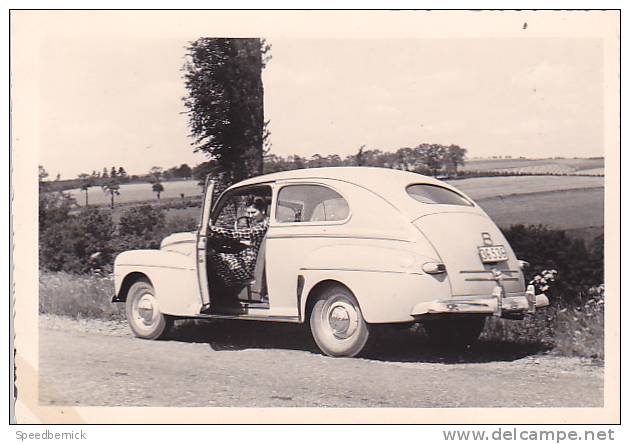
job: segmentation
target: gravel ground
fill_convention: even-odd
[[[77,320],[44,315],[40,319],[40,402],[45,405],[92,406],[224,406],[249,407],[603,407],[603,364],[584,359],[561,357],[542,351],[535,345],[511,343],[481,342],[463,353],[449,353],[431,348],[420,333],[409,330],[380,332],[370,352],[363,358],[331,358],[319,355],[302,326],[242,321],[189,322],[179,326],[171,340],[145,341],[133,337],[124,322]]]

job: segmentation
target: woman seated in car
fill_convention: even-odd
[[[216,238],[224,238],[238,240],[244,247],[237,252],[219,252],[213,255],[212,259],[217,273],[227,287],[237,286],[244,283],[253,278],[257,258],[260,247],[269,225],[269,219],[267,215],[267,204],[263,198],[257,197],[246,208],[246,215],[249,222],[248,227],[230,229],[213,226],[209,226],[209,236]]]

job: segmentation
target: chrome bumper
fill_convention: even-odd
[[[494,294],[488,297],[464,299],[439,300],[419,303],[414,306],[411,311],[411,316],[418,316],[430,314],[468,314],[484,314],[500,316],[517,313],[534,313],[536,308],[544,307],[549,305],[549,300],[545,294],[534,295],[533,290],[528,288],[527,292],[521,295],[503,297],[499,294]]]

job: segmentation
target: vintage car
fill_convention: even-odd
[[[159,250],[139,250],[122,252],[115,260],[115,302],[125,302],[129,325],[137,337],[154,340],[165,335],[176,318],[241,319],[300,323],[307,324],[320,351],[331,356],[355,356],[364,349],[374,325],[422,323],[429,337],[445,344],[468,344],[478,337],[488,316],[518,319],[549,303],[546,296],[525,285],[523,270],[527,263],[518,260],[504,236],[486,213],[465,194],[439,180],[410,172],[372,167],[338,167],[287,171],[251,178],[229,187],[213,202],[213,182],[207,183],[198,231],[172,234],[164,239]],[[269,225],[257,247],[255,269],[238,285],[226,285],[217,271],[216,258],[237,254],[253,245],[248,239],[239,239],[238,232],[248,221],[243,211],[251,199],[264,199]],[[215,236],[217,225],[237,235]]]

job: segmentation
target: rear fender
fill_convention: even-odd
[[[309,303],[316,298],[323,286],[338,284],[344,285],[353,293],[358,302],[365,320],[369,323],[385,323],[414,322],[411,314],[413,307],[420,302],[433,300],[437,298],[449,299],[450,295],[450,286],[445,275],[438,276],[418,273],[372,272],[367,272],[344,270],[300,270],[297,287],[301,321],[307,320]]]
[[[411,273],[420,271],[424,262],[440,260],[432,246],[411,242],[380,240],[372,240],[368,241],[351,239],[346,242],[320,248],[312,252],[305,260],[301,268],[312,270],[338,270],[376,272]]]

